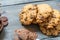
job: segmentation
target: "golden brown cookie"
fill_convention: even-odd
[[[57,32],[59,31],[54,28],[48,29],[47,29],[44,27],[40,26],[40,29],[43,34],[50,36],[57,36],[59,32]]]
[[[24,7],[22,11],[20,15],[19,13],[20,20],[22,24],[27,25],[31,24],[36,17],[36,6],[31,4],[29,4],[25,6]]]
[[[52,7],[47,4],[39,4],[38,6],[37,4],[38,10],[38,12],[36,20],[37,20],[37,23],[41,23],[45,21],[46,21],[46,19],[53,13],[50,13],[54,10],[51,8]]]
[[[52,28],[58,25],[60,25],[60,12],[58,10],[54,9],[52,13],[53,15],[51,19],[48,24],[48,27],[46,28]]]
[[[40,26],[40,29],[42,33],[46,34],[47,32],[48,31],[44,28],[46,27]]]
[[[48,35],[57,36],[59,34],[60,30],[60,12],[58,10],[54,9],[53,10],[51,19],[47,22],[46,21],[41,24],[38,25],[40,25],[40,29],[44,34]],[[45,24],[45,22],[46,22],[46,23]]]

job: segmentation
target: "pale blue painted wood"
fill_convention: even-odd
[[[15,4],[27,2],[39,1],[47,1],[45,0],[0,0],[0,3],[3,5],[8,5]],[[52,1],[56,1],[60,2],[60,0],[51,0]],[[50,0],[48,0],[46,0],[48,1]]]
[[[28,2],[37,1],[44,1],[42,0],[3,0],[1,1],[2,5],[8,5],[20,3]]]

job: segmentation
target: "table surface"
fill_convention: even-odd
[[[16,4],[20,3],[29,2],[40,1],[47,1],[45,0],[0,0],[0,3],[3,5],[7,5]],[[52,1],[60,1],[60,0],[51,0]],[[46,0],[48,1],[50,1],[48,0]]]
[[[39,1],[44,1],[42,0],[1,0],[2,5],[8,5],[20,3],[28,2]]]
[[[25,4],[21,4],[23,5],[19,5],[9,6],[1,7],[3,12],[4,10],[5,12],[5,13],[1,15],[4,16],[8,17],[8,22],[9,22],[8,26],[4,28],[0,35],[0,40],[14,40],[14,31],[17,29],[26,28],[26,29],[30,28],[34,28],[36,31],[38,35],[38,38],[41,40],[60,40],[60,36],[53,38],[49,38],[48,36],[44,35],[40,32],[38,27],[36,25],[28,26],[29,27],[21,25],[21,23],[19,21],[19,16],[18,15],[21,10],[22,9],[24,5],[27,5]],[[29,3],[30,4],[40,4],[44,3],[45,4],[46,3],[50,5],[54,8],[58,10],[60,10],[60,5],[59,7],[58,2],[52,1],[44,1],[46,2],[41,2]],[[50,39],[47,39],[48,38]]]

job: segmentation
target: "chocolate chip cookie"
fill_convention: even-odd
[[[21,13],[19,14],[20,20],[22,24],[27,25],[31,24],[32,22],[36,17],[36,11],[37,13],[36,8],[36,6],[31,4],[27,4],[29,5],[24,6],[24,8],[23,8]]]
[[[58,10],[54,9],[52,15],[53,15],[50,21],[49,22],[47,29],[48,28],[52,28],[58,25],[60,25],[60,12]]]
[[[43,22],[42,24],[44,24],[44,25],[42,26],[40,23],[40,29],[44,34],[48,35],[57,36],[59,34],[60,30],[60,12],[58,10],[54,9],[53,10],[51,20],[49,20],[49,22],[44,21],[47,22],[45,24]]]
[[[45,22],[48,17],[51,17],[49,16],[53,14],[51,12],[54,10],[51,8],[52,7],[47,4],[40,4],[36,6],[38,7],[38,13],[36,19],[38,24],[39,23]]]

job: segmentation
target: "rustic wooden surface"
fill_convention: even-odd
[[[1,0],[2,5],[8,5],[20,3],[28,2],[39,1],[44,1],[42,0]]]
[[[20,3],[29,2],[40,1],[50,1],[48,0],[0,0],[0,3],[3,5],[8,5]],[[50,0],[53,1],[60,1],[60,0]]]

